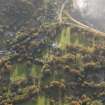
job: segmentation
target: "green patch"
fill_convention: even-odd
[[[70,35],[70,27],[66,27],[68,28],[63,29],[60,36],[61,36],[59,43],[59,47],[62,49],[66,48],[67,45],[70,45],[70,38],[71,40]]]
[[[38,100],[36,101],[32,100],[23,104],[19,104],[22,105],[45,105],[45,98],[43,97],[38,97]]]
[[[30,68],[26,68],[28,67],[24,64],[18,64],[14,65],[15,67],[15,68],[12,74],[11,79],[13,81],[15,81],[21,79],[25,79],[25,78],[30,72]]]
[[[14,67],[15,68],[11,75],[11,79],[12,81],[16,81],[21,79],[25,79],[28,75],[30,75],[34,77],[36,76],[40,76],[41,75],[40,71],[41,73],[41,67],[38,66],[33,64],[33,65],[29,67],[25,64],[18,64],[14,65]]]

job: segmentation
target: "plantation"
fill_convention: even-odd
[[[11,0],[7,2],[6,0],[0,0],[0,9],[1,7],[0,14],[0,25],[3,25],[0,28],[0,37],[2,38],[0,44],[1,53],[0,56],[0,105],[104,105],[105,103],[105,33],[101,32],[78,21],[71,17],[69,13],[69,9],[71,9],[72,5],[72,1],[70,1],[66,4],[64,0],[58,1],[43,0],[36,1],[38,0],[15,0]],[[5,36],[6,31],[12,32],[13,36],[9,35]],[[2,11],[6,15],[1,15]],[[7,5],[10,10],[7,11]],[[59,14],[57,14],[57,10],[59,10]],[[9,13],[7,15],[6,11]],[[6,7],[5,9],[2,8]]]

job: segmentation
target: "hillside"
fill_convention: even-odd
[[[1,25],[0,31],[0,69],[0,105],[104,105],[105,103],[105,33],[90,27],[85,24],[81,23],[81,21],[78,21],[70,15],[70,11],[72,8],[72,2],[70,1],[68,2],[56,0],[0,0],[0,27]]]

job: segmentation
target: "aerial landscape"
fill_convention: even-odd
[[[0,105],[105,105],[105,6],[104,8],[105,2],[104,0],[0,0]]]

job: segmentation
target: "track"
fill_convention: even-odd
[[[86,25],[75,19],[69,14],[66,12],[65,13],[65,14],[69,19],[71,21],[75,24],[74,25],[84,29],[97,35],[104,36],[105,38],[105,33],[98,30],[94,28],[90,27],[87,25]],[[70,22],[70,24],[71,24],[71,23]],[[72,25],[73,25],[73,24],[72,23]]]

